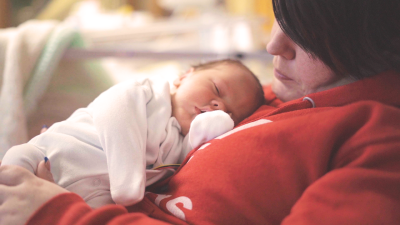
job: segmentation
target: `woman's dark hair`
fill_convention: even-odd
[[[277,21],[284,33],[303,49],[313,57],[317,57],[321,60],[335,72],[344,76],[349,76],[360,79],[373,75],[384,70],[392,69],[400,72],[400,0],[273,0],[273,7]]]

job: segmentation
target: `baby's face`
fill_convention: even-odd
[[[174,81],[176,89],[171,92],[172,104],[172,114],[178,121],[181,126],[183,136],[188,133],[192,120],[199,114],[203,112],[217,110],[222,110],[231,115],[232,118],[236,125],[251,114],[260,106],[256,98],[258,87],[258,83],[251,75],[246,73],[243,69],[235,65],[220,65],[215,68],[189,72],[183,76]]]

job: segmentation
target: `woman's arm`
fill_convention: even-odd
[[[16,166],[1,166],[0,169],[0,224],[24,224],[35,211],[43,204],[55,196],[68,191],[55,184],[39,178],[22,167]]]
[[[140,213],[128,213],[125,207],[118,205],[110,205],[94,210],[89,207],[78,195],[71,193],[55,184],[37,177],[22,167],[9,165],[0,167],[0,225],[7,224],[56,224],[60,223],[65,224],[122,224],[157,224],[162,225],[167,223],[150,218],[144,214]],[[50,172],[46,170],[45,162],[42,162],[39,166],[43,168],[37,170],[43,172],[44,176]]]
[[[97,210],[92,210],[78,195],[71,193],[55,184],[53,177],[50,171],[50,161],[43,160],[38,166],[36,177],[24,168],[16,166],[0,166],[0,225],[7,224],[53,224],[57,223],[70,224],[74,224],[78,223],[85,224],[105,224],[113,220],[116,224],[123,221],[127,224],[167,224],[151,218],[141,213],[128,213],[124,207],[116,205],[109,205]],[[46,131],[48,127],[43,127],[41,133]]]

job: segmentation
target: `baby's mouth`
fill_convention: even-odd
[[[195,107],[196,115],[206,112],[205,110],[200,110],[199,108]]]

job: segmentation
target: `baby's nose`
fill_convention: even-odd
[[[223,102],[218,100],[212,100],[211,105],[212,110],[222,110],[226,112],[226,108]]]

